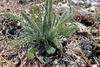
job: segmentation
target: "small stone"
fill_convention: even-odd
[[[89,11],[94,12],[95,12],[95,7],[93,6],[89,8]]]
[[[56,59],[54,62],[56,65],[58,63]]]
[[[58,6],[62,6],[62,3],[60,2],[59,1]]]
[[[88,8],[92,5],[90,1],[85,1],[87,2],[84,2],[85,7]]]
[[[99,58],[100,60],[100,56],[99,54]]]
[[[92,65],[92,67],[99,67],[97,66],[99,65],[96,64]]]

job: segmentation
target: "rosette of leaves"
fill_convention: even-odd
[[[23,19],[15,15],[10,13],[6,13],[0,14],[0,16],[5,16],[13,19],[18,21],[22,23],[22,26],[25,31],[29,33],[29,35],[24,35],[27,36],[27,37],[20,39],[7,42],[8,45],[15,45],[13,46],[17,47],[21,45],[25,45],[23,44],[28,43],[31,45],[35,45],[35,47],[30,49],[27,54],[27,55],[30,59],[34,58],[34,53],[39,50],[39,48],[41,45],[44,45],[45,49],[47,53],[52,54],[55,52],[55,51],[57,47],[59,50],[62,46],[62,45],[57,38],[59,36],[66,36],[70,35],[78,29],[78,27],[74,27],[71,25],[75,25],[73,23],[65,27],[62,26],[63,24],[67,22],[72,18],[74,14],[72,13],[72,9],[71,5],[69,5],[70,9],[70,11],[68,15],[66,15],[67,13],[67,9],[60,18],[55,15],[54,14],[53,10],[52,9],[52,0],[46,0],[45,5],[45,16],[43,17],[41,13],[41,11],[38,6],[34,6],[34,7],[37,11],[38,12],[38,16],[35,16],[33,9],[32,7],[31,10],[31,18],[29,18],[22,10],[21,13],[23,17],[24,17],[27,22],[25,22],[22,20]],[[49,43],[52,42],[55,47],[56,45],[56,48],[54,47]],[[42,44],[41,43],[42,41]]]

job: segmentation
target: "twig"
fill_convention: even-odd
[[[96,50],[96,52],[100,52],[100,50]]]
[[[3,67],[3,63],[1,63],[1,67]]]
[[[93,57],[97,65],[99,65],[99,63],[97,59],[97,57]]]
[[[99,33],[98,34],[98,39],[96,44],[94,48],[92,49],[95,50],[97,46],[100,39],[99,38]],[[99,30],[98,28],[98,33],[99,31]]]
[[[11,66],[14,67],[8,62],[10,61],[8,61],[3,57],[0,55],[1,58],[5,61]]]
[[[93,67],[92,66],[88,59],[80,49],[80,51],[83,57],[87,63],[89,67]]]
[[[93,24],[90,31],[91,33],[95,24]]]

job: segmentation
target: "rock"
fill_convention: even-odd
[[[99,67],[97,66],[99,65],[96,64],[92,65],[92,67]]]
[[[99,58],[100,60],[100,56],[99,54]]]
[[[92,5],[90,1],[85,1],[87,2],[84,2],[85,7],[88,8]]]
[[[89,11],[94,12],[95,12],[95,7],[93,6],[89,8]]]
[[[58,64],[58,60],[55,60],[54,63],[55,65]]]

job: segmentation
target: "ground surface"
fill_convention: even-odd
[[[59,16],[63,14],[66,9],[69,9],[67,5],[69,3],[74,7],[72,8],[76,10],[76,14],[73,19],[65,24],[65,26],[73,22],[77,26],[79,27],[79,30],[78,30],[73,34],[69,36],[59,37],[59,40],[62,42],[63,46],[62,50],[60,53],[59,51],[55,54],[50,56],[46,56],[36,55],[36,57],[34,59],[28,60],[28,57],[26,57],[27,50],[31,47],[27,44],[26,44],[18,48],[14,48],[13,46],[8,46],[6,45],[6,41],[17,39],[24,36],[22,36],[20,35],[20,31],[24,31],[23,30],[19,22],[16,21],[9,18],[4,17],[0,17],[0,54],[0,63],[1,67],[92,67],[100,67],[100,47],[99,34],[100,36],[98,29],[99,31],[99,22],[97,21],[89,15],[92,13],[93,15],[100,14],[100,1],[98,0],[93,1],[91,0],[71,0],[67,2],[67,1],[59,0],[53,2],[53,8],[56,14],[57,15]],[[29,12],[32,5],[36,4],[43,8],[44,8],[40,1],[38,0],[0,0],[0,13],[4,13],[6,12],[13,13],[17,15],[22,17],[20,13],[22,9],[28,16],[30,16]],[[97,47],[95,49],[95,46],[97,43]],[[92,26],[93,26],[93,30],[91,31]]]

